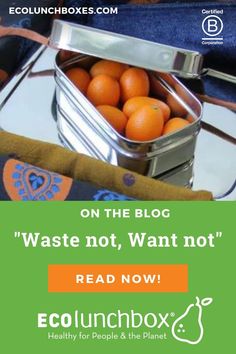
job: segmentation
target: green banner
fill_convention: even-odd
[[[235,227],[235,202],[115,202],[20,203],[0,202],[1,220],[0,224],[1,254],[1,351],[5,353],[21,352],[26,353],[90,353],[94,351],[106,353],[142,353],[146,351],[150,353],[221,353],[234,347],[234,306],[235,292],[234,255],[236,246]]]

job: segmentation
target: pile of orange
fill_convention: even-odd
[[[68,77],[75,85],[88,99],[97,109],[100,113],[111,125],[118,133],[123,135],[130,140],[141,141],[148,141],[181,129],[190,124],[189,120],[176,115],[180,114],[184,115],[184,111],[174,109],[172,104],[172,111],[167,103],[155,98],[149,97],[150,89],[150,83],[148,74],[144,69],[133,67],[129,67],[128,65],[108,60],[100,60],[91,67],[89,72],[81,68],[76,67],[68,70],[66,73]]]

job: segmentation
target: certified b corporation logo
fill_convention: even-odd
[[[207,36],[208,36],[214,37],[219,36],[223,29],[223,23],[220,17],[214,15],[210,15],[205,18],[202,23],[202,28],[204,32]],[[223,39],[221,38],[213,38],[216,39]]]
[[[202,24],[202,30],[204,34],[202,38],[202,44],[208,44],[206,45],[217,44],[223,44],[223,34],[222,32],[224,27],[222,19],[220,15],[223,15],[223,10],[216,10],[218,9],[211,10],[207,10],[203,9],[201,13],[205,15]]]

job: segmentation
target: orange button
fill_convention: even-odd
[[[188,268],[187,264],[175,265],[93,265],[81,265],[48,265],[48,291],[51,292],[188,292]]]

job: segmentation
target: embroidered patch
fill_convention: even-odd
[[[135,181],[135,176],[133,174],[129,173],[125,173],[123,176],[123,181],[125,185],[129,187],[133,185],[134,185]]]
[[[3,181],[5,189],[11,200],[20,201],[42,201],[65,200],[70,191],[72,183],[72,179],[42,169],[13,159],[9,159],[4,166],[3,175]]]
[[[121,201],[130,200],[134,200],[134,199],[118,193],[112,192],[108,190],[98,190],[96,194],[97,195],[94,195],[93,199],[97,201]]]

